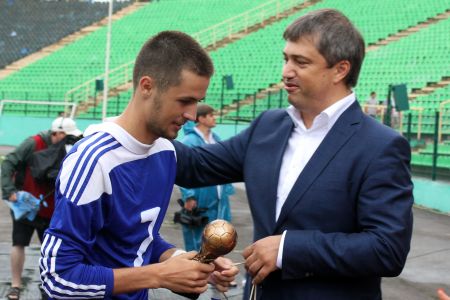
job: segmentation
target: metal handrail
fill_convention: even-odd
[[[440,103],[439,108],[439,118],[438,135],[438,140],[440,144],[442,141],[442,133],[443,119],[443,115],[446,108],[444,107],[449,104],[450,104],[450,99],[448,100],[446,100]]]
[[[242,31],[247,32],[248,28],[258,23],[264,23],[265,20],[271,17],[279,17],[281,13],[299,4],[304,3],[304,0],[272,0],[238,15],[232,17],[194,34],[193,37],[203,46],[211,45],[215,46],[217,41],[226,37],[231,38],[232,34]]]
[[[418,123],[417,136],[417,140],[420,140],[421,138],[422,121],[422,117],[424,109],[423,107],[410,107],[410,110],[414,110],[418,111]],[[402,125],[402,122],[401,123]]]
[[[203,46],[212,45],[216,45],[217,41],[243,30],[247,31],[249,27],[261,22],[262,24],[267,19],[274,16],[278,17],[283,12],[297,5],[305,2],[305,0],[272,0],[238,15],[221,22],[191,35]],[[104,78],[104,73],[99,75],[77,86],[66,92],[64,97],[65,101],[71,101],[75,102],[84,101],[95,93],[95,80]],[[109,86],[117,86],[126,83],[131,79],[131,71],[134,61],[131,61],[117,67],[109,72]],[[124,81],[114,81],[114,72],[118,73],[118,79],[123,77]]]
[[[63,102],[43,101],[23,100],[0,100],[0,115],[2,115],[3,109],[5,104],[8,103],[19,103],[23,104],[40,105],[49,105],[56,106],[60,105],[65,107],[65,110],[68,106],[72,106],[71,112],[69,116],[70,118],[74,118],[76,113],[77,105],[76,103],[68,102]]]
[[[104,73],[103,73],[66,92],[64,98],[65,101],[78,103],[87,99],[93,94],[94,94],[96,89],[95,85],[97,80],[104,80]],[[109,84],[112,86],[117,86],[127,82],[131,80],[132,76],[131,72],[134,61],[132,61],[125,64],[119,66],[111,70],[109,74]]]

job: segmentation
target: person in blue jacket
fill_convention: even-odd
[[[209,222],[218,219],[223,219],[231,222],[231,215],[229,201],[229,196],[235,192],[231,184],[211,186],[200,188],[195,188],[189,189],[180,187],[185,210],[191,211],[195,208],[205,208],[206,211],[201,211],[199,215],[208,217]],[[195,123],[189,122],[183,127],[185,135],[181,142],[190,147],[195,147],[207,144],[213,144],[221,140],[219,136],[211,130],[216,126],[216,120],[214,114],[214,109],[210,106],[206,104],[199,104],[197,110],[197,115]],[[186,251],[200,250],[202,233],[205,225],[195,226],[182,224],[183,235]]]

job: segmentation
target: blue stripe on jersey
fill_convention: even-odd
[[[109,145],[113,143],[117,143],[117,141],[113,138],[111,138],[91,148],[91,150],[87,155],[78,173],[77,177],[69,194],[65,196],[70,200],[73,197],[76,190],[84,174],[87,166],[91,160],[92,156],[101,148]]]
[[[88,173],[85,178],[83,184],[80,189],[76,197],[73,201],[76,205],[77,204],[84,191],[93,172],[95,168],[96,164],[100,158],[102,156],[107,152],[115,149],[122,146],[121,145],[121,144],[116,141],[116,144],[114,144],[109,147],[104,149],[94,158]]]
[[[109,135],[106,133],[105,133],[103,134],[92,142],[88,144],[80,155],[75,165],[69,178],[64,192],[62,193],[65,195],[67,195],[68,190],[75,175],[79,165],[81,163],[82,159],[86,153],[86,152],[90,150],[93,145],[99,141]],[[79,144],[77,148],[80,146]]]

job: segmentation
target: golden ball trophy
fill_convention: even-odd
[[[202,243],[200,251],[191,259],[204,263],[212,263],[216,258],[227,254],[233,250],[237,243],[237,234],[233,225],[225,220],[217,219],[207,224],[202,235]],[[197,299],[200,294],[188,293],[178,293],[181,295],[190,299]]]

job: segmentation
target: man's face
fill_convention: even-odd
[[[306,37],[301,37],[297,42],[287,41],[283,52],[285,62],[282,73],[286,91],[288,92],[288,100],[294,107],[301,111],[321,111],[329,93],[332,89],[334,69],[328,67],[327,63],[324,57],[319,53],[314,44],[312,38]]]
[[[59,142],[65,138],[66,137],[66,133],[64,132],[52,132],[51,136],[51,140],[52,144],[55,144]]]
[[[209,113],[209,114],[202,116],[198,118],[198,122],[204,126],[208,128],[214,128],[216,125],[216,118],[214,114],[213,113]]]
[[[146,107],[147,111],[147,128],[156,138],[161,137],[169,139],[175,139],[179,131],[184,123],[189,120],[195,120],[196,116],[197,105],[199,101],[205,98],[210,79],[207,77],[200,76],[190,71],[183,70],[181,74],[181,81],[179,85],[170,87],[162,92],[155,91],[154,96],[149,100],[150,104]]]

